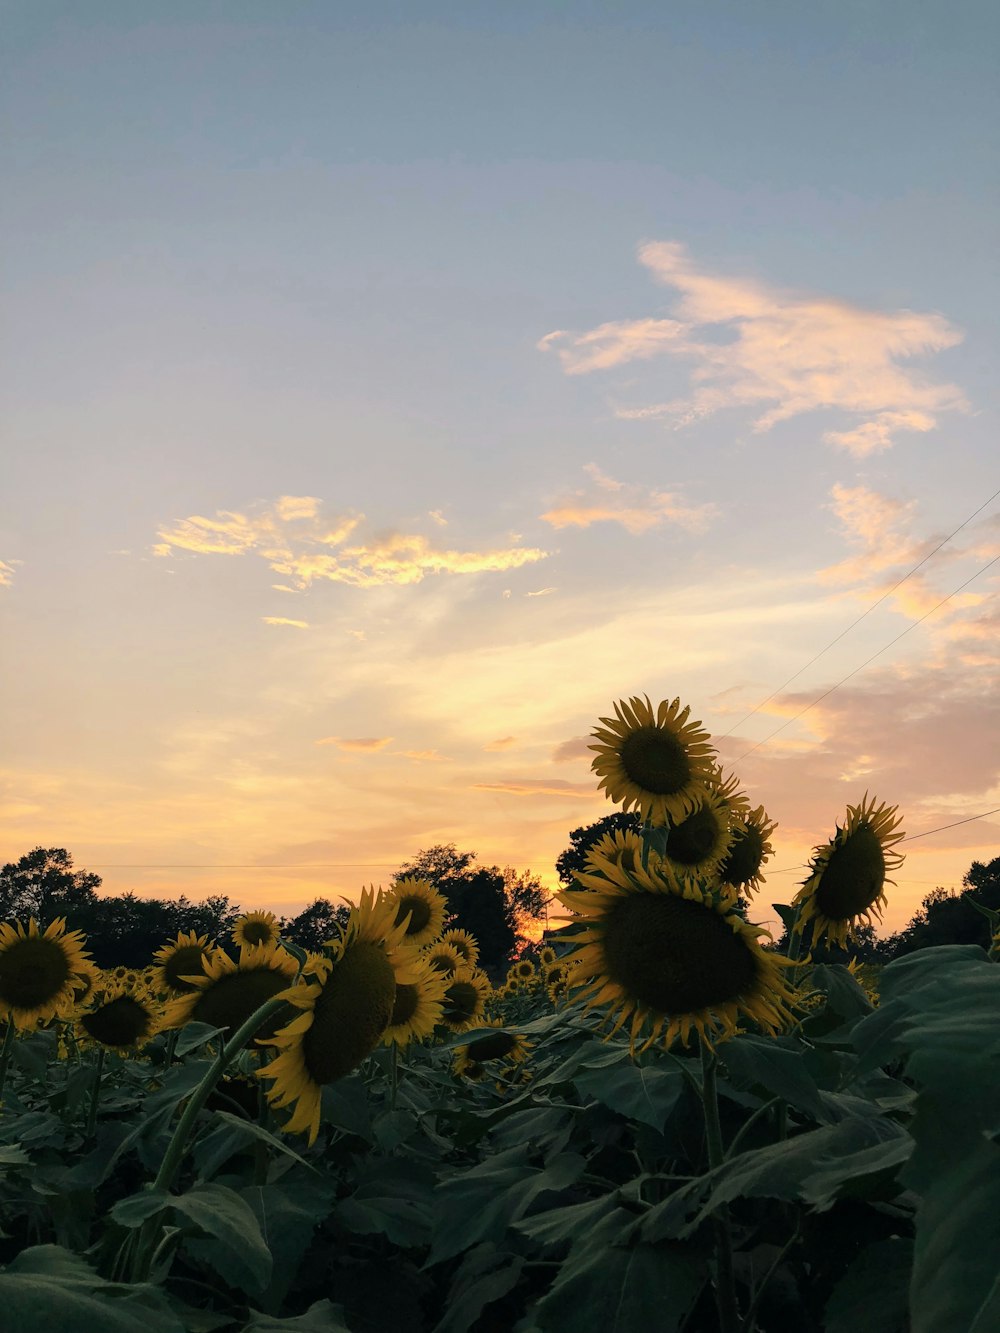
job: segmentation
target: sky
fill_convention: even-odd
[[[886,928],[900,928],[933,886],[958,887],[971,862],[1000,855],[1000,452],[997,448],[997,8],[989,3],[715,0],[698,3],[421,3],[6,0],[0,66],[3,274],[0,364],[0,862],[40,845],[65,847],[113,893],[230,898],[285,913],[382,882],[420,849],[446,842],[556,884],[553,866],[571,831],[612,811],[589,768],[588,733],[621,697],[680,698],[714,736],[722,762],[777,822],[776,853],[753,915],[766,923],[795,892],[808,857],[866,791],[901,809],[907,858],[889,895]]]

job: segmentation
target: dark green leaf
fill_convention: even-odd
[[[197,1186],[185,1194],[170,1197],[169,1204],[175,1212],[181,1214],[216,1242],[210,1251],[216,1267],[225,1281],[252,1294],[259,1294],[266,1289],[271,1277],[272,1255],[262,1236],[256,1216],[246,1201],[235,1191],[216,1182]]]
[[[163,1293],[147,1284],[132,1287],[108,1284],[78,1256],[56,1246],[47,1245],[23,1250],[0,1275],[0,1327],[15,1330],[44,1327],[46,1333],[137,1333],[185,1333],[183,1323],[169,1307]]]
[[[318,1224],[329,1216],[336,1193],[336,1181],[319,1178],[315,1172],[291,1171],[278,1182],[244,1188],[240,1193],[254,1213],[261,1233],[273,1257],[272,1277],[267,1289],[261,1296],[261,1304],[268,1309],[280,1309],[297,1273]]]
[[[425,1245],[430,1239],[433,1209],[433,1176],[429,1169],[412,1159],[398,1158],[379,1162],[365,1174],[354,1193],[337,1205],[334,1214],[340,1224],[350,1231],[364,1234],[383,1233],[392,1243],[405,1247]]]
[[[824,1327],[825,1333],[858,1333],[862,1329],[872,1333],[905,1333],[908,1328],[909,1286],[914,1247],[910,1240],[897,1237],[877,1242],[863,1249],[834,1289],[827,1304]]]
[[[174,1049],[174,1056],[179,1059],[191,1051],[203,1045],[210,1040],[223,1037],[228,1030],[223,1028],[217,1028],[205,1023],[192,1021],[187,1023],[179,1030]]]
[[[729,1078],[739,1088],[760,1087],[821,1122],[828,1118],[815,1083],[806,1066],[801,1046],[779,1039],[740,1035],[720,1048],[720,1054]]]
[[[341,1308],[324,1299],[315,1303],[302,1315],[284,1318],[280,1318],[251,1311],[249,1322],[244,1326],[243,1333],[351,1333],[343,1321]]]
[[[624,1116],[641,1121],[658,1130],[662,1130],[665,1122],[676,1106],[684,1090],[684,1080],[680,1071],[649,1066],[637,1066],[629,1062],[607,1068],[585,1069],[573,1075],[573,1081],[582,1098],[597,1101]]]
[[[468,1333],[487,1305],[503,1297],[515,1287],[521,1275],[524,1259],[487,1243],[474,1248],[465,1255],[452,1283],[448,1298],[445,1315],[435,1329],[433,1333]]]

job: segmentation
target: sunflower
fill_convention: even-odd
[[[305,983],[286,990],[282,995],[303,1012],[268,1041],[281,1053],[256,1075],[273,1083],[266,1095],[270,1104],[279,1110],[295,1103],[294,1112],[283,1127],[286,1132],[306,1132],[311,1146],[318,1134],[322,1087],[347,1075],[375,1048],[392,1018],[397,985],[418,982],[421,974],[414,951],[404,945],[406,921],[396,922],[397,900],[373,889],[364,891],[341,934],[339,957],[311,958],[303,972]]]
[[[241,948],[248,947],[276,945],[281,937],[276,916],[270,911],[255,911],[244,914],[236,921],[232,931],[232,938],[235,944]]]
[[[547,969],[553,965],[558,961],[556,951],[550,946],[546,945],[541,948],[538,955],[539,963],[542,967]]]
[[[470,1067],[481,1069],[488,1061],[503,1060],[510,1064],[520,1064],[526,1059],[532,1044],[516,1033],[506,1028],[500,1020],[496,1019],[480,1024],[495,1029],[491,1034],[476,1038],[468,1044],[456,1048],[453,1066],[454,1073],[459,1076],[470,1076],[467,1072]],[[477,1073],[471,1077],[480,1077]]]
[[[389,1022],[382,1037],[383,1044],[394,1042],[401,1047],[413,1040],[432,1036],[435,1027],[441,1020],[443,1001],[448,979],[444,973],[434,968],[426,958],[418,958],[413,963],[414,976],[411,982],[396,983],[394,1002]]]
[[[54,920],[41,934],[36,919],[31,918],[26,928],[21,922],[0,924],[0,1018],[7,1018],[19,1029],[29,1028],[37,1022],[61,1016],[74,1006],[80,973],[91,961],[83,951],[84,938],[80,931],[65,931],[65,917]]]
[[[525,980],[533,979],[536,975],[536,970],[532,962],[528,959],[520,959],[513,967],[510,971],[509,975]]]
[[[428,960],[432,967],[448,976],[454,976],[459,969],[467,966],[457,948],[454,945],[439,941],[423,950],[422,956]]]
[[[719,866],[718,873],[721,882],[737,893],[748,894],[755,892],[764,880],[763,866],[773,853],[773,844],[769,841],[777,826],[767,816],[763,804],[743,817],[737,818],[732,824],[733,840],[732,845]]]
[[[100,984],[102,974],[100,969],[94,964],[88,961],[75,974],[74,984],[75,990],[75,1004],[79,1007],[87,1003]]]
[[[162,1013],[145,986],[119,978],[104,992],[95,995],[89,1007],[79,1015],[76,1024],[76,1035],[81,1044],[93,1044],[121,1051],[135,1049],[147,1043],[159,1030]]]
[[[837,826],[834,837],[826,844],[816,848],[810,866],[811,873],[792,902],[799,909],[794,932],[801,934],[807,923],[813,922],[813,944],[824,937],[843,947],[861,919],[871,924],[872,918],[880,919],[886,899],[883,891],[888,871],[898,869],[904,857],[892,846],[906,836],[896,829],[901,821],[897,806],[877,805],[866,793],[860,804],[848,807],[844,826]]]
[[[205,1023],[215,1028],[227,1028],[231,1036],[264,1003],[286,989],[297,971],[296,961],[278,945],[242,947],[238,964],[221,948],[202,958],[202,975],[192,974],[183,979],[193,982],[193,990],[175,997],[167,1007],[163,1022],[165,1028],[181,1027],[191,1021]],[[272,1035],[281,1018],[279,1013],[266,1021],[257,1034],[257,1041]]]
[[[445,992],[441,1022],[455,1033],[467,1031],[479,1025],[482,1021],[486,1002],[491,993],[490,982],[483,972],[464,967],[451,980]]]
[[[749,817],[751,809],[749,799],[741,789],[739,780],[735,774],[726,775],[720,767],[716,767],[707,783],[708,789],[722,800],[728,808],[731,816],[735,819],[745,819]]]
[[[470,966],[475,967],[479,957],[479,944],[472,934],[462,929],[453,928],[442,935],[441,942],[452,945],[458,952],[463,962]]]
[[[741,1015],[746,1015],[768,1032],[777,1031],[788,1018],[791,993],[779,971],[788,961],[763,949],[757,937],[768,932],[749,924],[722,901],[711,882],[679,878],[667,863],[629,872],[606,861],[603,875],[581,875],[582,892],[561,892],[557,896],[587,928],[570,960],[570,984],[588,998],[588,1007],[609,1005],[615,1032],[631,1018],[631,1047],[648,1019],[652,1031],[642,1049],[662,1036],[667,1047],[678,1035],[685,1044],[693,1027],[709,1043],[718,1035],[731,1036]]]
[[[707,790],[698,798],[698,803],[691,813],[676,823],[671,824],[667,832],[666,857],[682,875],[711,875],[727,854],[732,844],[729,805],[717,794]]]
[[[596,868],[599,862],[609,860],[628,869],[641,865],[643,849],[643,834],[630,829],[616,829],[606,833],[588,849],[585,855],[585,870],[591,873],[600,873]],[[658,853],[651,849],[649,853],[649,859],[658,858]]]
[[[396,904],[395,925],[406,923],[405,943],[417,948],[421,948],[437,940],[443,928],[447,905],[445,898],[427,879],[409,876],[396,881],[388,897]]]
[[[210,957],[216,949],[210,943],[207,935],[198,936],[193,930],[188,933],[179,932],[175,940],[166,942],[154,955],[154,960],[158,965],[153,976],[152,988],[163,993],[177,995],[190,993],[194,988],[194,983],[185,979],[201,974],[204,960]]]
[[[555,1004],[567,995],[569,976],[569,970],[565,965],[557,964],[547,971],[545,979],[546,992],[551,1003]]]
[[[648,698],[633,697],[627,704],[623,700],[615,704],[616,718],[601,718],[603,725],[591,733],[599,743],[589,747],[596,752],[591,767],[601,779],[599,785],[611,800],[622,803],[624,811],[634,806],[644,821],[663,826],[669,819],[680,820],[696,808],[698,798],[715,769],[708,733],[695,722],[688,722],[689,706],[681,709],[679,699],[661,702],[655,712]]]

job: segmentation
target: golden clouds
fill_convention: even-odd
[[[391,532],[361,543],[345,544],[364,520],[364,515],[349,513],[323,519],[316,497],[280,497],[271,509],[252,516],[234,511],[218,511],[213,519],[194,514],[159,530],[154,554],[163,558],[178,552],[215,555],[241,555],[252,553],[266,560],[271,570],[289,580],[291,585],[273,585],[283,591],[301,591],[317,581],[332,581],[359,587],[416,584],[430,574],[473,574],[516,569],[546,558],[548,551],[517,546],[477,550],[435,547],[423,534]],[[440,515],[435,511],[431,519],[440,526]]]
[[[331,736],[316,741],[316,745],[333,745],[346,752],[353,752],[370,753],[380,751],[392,742],[393,737],[364,737],[352,738]]]
[[[261,618],[264,624],[275,626],[284,626],[305,629],[309,629],[309,623],[305,621],[281,617],[270,617],[266,616]]]
[[[596,522],[618,522],[630,533],[638,535],[665,522],[670,522],[691,531],[702,531],[717,511],[714,505],[686,506],[675,492],[649,490],[641,485],[618,481],[603,473],[597,465],[588,463],[584,468],[596,485],[590,494],[580,489],[570,498],[542,514],[542,518],[558,529],[570,526],[587,527]]]
[[[10,586],[12,583],[16,564],[20,563],[19,561],[9,562],[0,560],[0,587]]]
[[[829,297],[789,293],[754,280],[714,274],[697,267],[679,243],[663,242],[642,245],[638,257],[656,279],[679,292],[670,318],[614,321],[581,334],[557,331],[540,340],[539,349],[556,351],[567,374],[582,374],[663,356],[682,357],[693,363],[691,395],[685,398],[620,408],[616,414],[625,419],[663,418],[680,427],[732,406],[746,406],[757,413],[753,429],[759,433],[805,412],[836,408],[859,418],[850,429],[826,432],[823,440],[860,458],[891,446],[898,431],[928,431],[936,425],[938,413],[967,406],[960,388],[950,383],[935,384],[910,374],[897,363],[902,359],[945,350],[960,343],[963,335],[940,315],[901,310],[886,312],[871,310]]]
[[[508,779],[489,783],[481,782],[472,784],[474,789],[507,793],[520,796],[552,796],[591,799],[602,795],[591,783],[579,784],[557,779]]]

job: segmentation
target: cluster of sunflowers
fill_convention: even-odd
[[[616,830],[590,849],[575,889],[556,895],[569,910],[574,944],[568,983],[592,1006],[607,1007],[616,1031],[629,1022],[633,1049],[645,1030],[644,1049],[662,1036],[666,1045],[695,1031],[707,1043],[732,1035],[742,1019],[773,1035],[792,1022],[797,988],[785,978],[801,952],[803,937],[844,944],[860,921],[880,917],[887,871],[903,861],[892,845],[902,839],[896,810],[864,797],[829,842],[816,848],[808,877],[794,900],[791,956],[786,958],[761,944],[768,931],[747,921],[743,905],[760,888],[775,826],[761,806],[752,808],[737,779],[722,772],[708,734],[678,699],[653,706],[647,697],[617,702],[614,715],[594,730],[593,768],[609,798],[638,813],[644,822],[642,834]]]
[[[494,992],[494,1000],[499,1002],[519,997],[538,998],[543,992],[554,1006],[567,996],[569,968],[559,960],[555,950],[550,945],[544,945],[536,952],[537,964],[528,956],[522,956],[508,971],[502,984]]]

